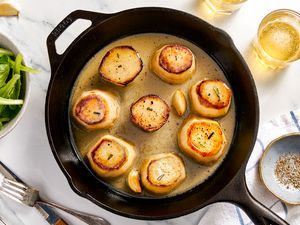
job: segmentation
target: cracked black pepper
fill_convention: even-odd
[[[275,171],[274,172],[276,177],[279,182],[287,188],[289,189],[291,188],[300,189],[300,154],[293,153],[289,153],[284,155],[280,156],[276,163]]]

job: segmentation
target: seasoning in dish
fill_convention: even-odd
[[[289,154],[281,155],[279,158],[276,163],[275,170],[274,172],[275,176],[280,183],[288,189],[300,189],[300,154],[294,153],[287,153]]]

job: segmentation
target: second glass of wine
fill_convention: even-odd
[[[285,67],[288,63],[298,60],[300,57],[300,14],[296,11],[285,9],[279,9],[281,10],[276,10],[268,14],[262,21],[259,26],[256,39],[254,41],[254,50],[259,60],[268,67],[273,69]]]
[[[205,0],[206,4],[208,5],[211,10],[218,14],[229,15],[231,14],[242,6],[247,0]]]

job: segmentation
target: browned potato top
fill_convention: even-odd
[[[192,66],[193,60],[193,54],[190,49],[184,46],[175,44],[177,45],[169,45],[164,48],[161,52],[160,56],[159,57],[159,63],[161,67],[165,70],[170,73],[179,74],[187,70]]]
[[[139,54],[133,47],[129,46],[119,46],[115,47],[106,53],[106,54],[103,58],[99,67],[99,72],[101,77],[106,80],[112,83],[120,86],[124,86],[133,81],[136,77],[141,71],[143,67],[143,64]]]
[[[104,102],[101,100],[99,96],[95,95],[88,95],[80,100],[77,104],[75,108],[75,113],[78,118],[85,123],[90,125],[95,124],[101,122],[105,115],[106,110],[106,106]]]
[[[142,97],[132,104],[131,109],[131,121],[136,125],[145,131],[149,132],[158,130],[159,129],[165,124],[168,119],[170,109],[166,102],[156,95],[148,95]]]
[[[176,188],[186,177],[186,172],[185,165],[183,160],[180,156],[175,153],[162,153],[158,154],[152,155],[143,162],[141,169],[141,180],[144,187],[149,191],[153,193],[160,194],[164,194],[168,193]]]
[[[200,120],[200,121],[194,123],[189,126],[187,137],[188,135],[188,144],[192,150],[205,157],[214,155],[219,152],[223,145],[224,140],[222,130],[219,124],[215,121],[204,120]]]
[[[184,169],[182,159],[178,157],[174,157],[167,155],[167,156],[157,159],[151,161],[148,166],[148,180],[152,185],[159,186],[169,186],[173,184],[178,182],[182,175],[182,169]]]
[[[197,87],[197,92],[199,96],[200,103],[208,107],[219,109],[226,107],[230,104],[232,94],[230,89],[223,81],[217,80],[203,80]]]
[[[118,143],[116,141],[105,139],[104,139],[98,144],[100,145],[96,146],[92,152],[92,158],[95,164],[97,164],[101,169],[106,170],[114,170],[118,169],[123,165],[127,158],[126,151],[123,146],[122,146]]]

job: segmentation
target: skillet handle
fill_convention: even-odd
[[[112,16],[110,15],[112,14],[106,14],[88,11],[80,10],[76,10],[71,13],[60,22],[53,30],[49,35],[47,39],[47,46],[50,63],[52,73],[56,70],[61,60],[65,55],[67,51],[67,50],[62,54],[58,54],[56,50],[55,42],[66,29],[73,23],[78,19],[82,19],[89,20],[92,22],[91,26],[84,31],[82,33],[86,32],[97,24],[97,23],[102,21]]]
[[[251,194],[248,189],[245,178],[244,173],[245,172],[242,168],[238,175],[233,179],[229,185],[225,187],[222,192],[218,194],[217,201],[224,201],[232,203],[242,208],[252,221],[256,225],[288,225],[288,223],[269,209],[256,200]]]

